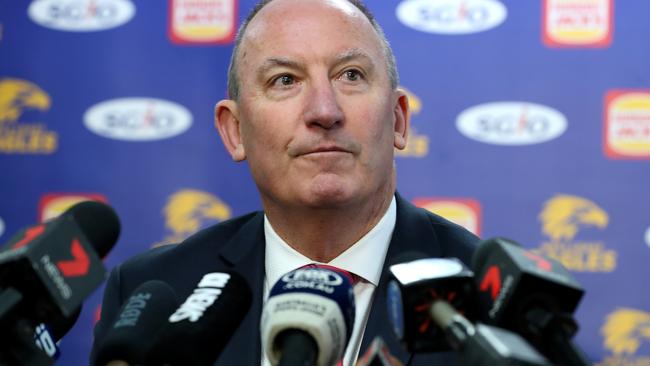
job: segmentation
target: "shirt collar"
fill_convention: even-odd
[[[378,223],[368,233],[346,250],[327,264],[334,266],[355,274],[376,286],[378,285],[386,254],[396,221],[396,201],[393,195],[390,205]],[[276,233],[265,214],[264,219],[264,229],[266,244],[265,262],[267,283],[271,286],[277,282],[281,276],[292,270],[314,262],[291,247]]]

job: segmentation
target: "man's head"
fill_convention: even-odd
[[[239,56],[240,45],[249,23],[257,14],[261,9],[273,0],[261,0],[255,6],[241,25],[237,34],[228,70],[228,77],[227,84],[229,97],[238,101],[240,89],[237,64]],[[347,0],[363,13],[370,22],[378,36],[382,44],[392,88],[396,88],[399,83],[399,76],[397,71],[395,57],[382,29],[365,5],[359,0]]]
[[[237,90],[235,98],[218,102],[216,109],[216,124],[225,146],[235,161],[247,160],[267,211],[275,207],[296,207],[333,208],[390,197],[394,189],[393,148],[404,148],[408,129],[408,102],[404,93],[395,87],[397,80],[389,71],[391,58],[386,56],[387,45],[370,20],[358,7],[346,0],[273,0],[261,7],[240,32],[238,48],[234,57]]]

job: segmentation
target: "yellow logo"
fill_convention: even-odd
[[[47,130],[43,124],[37,123],[22,123],[18,126],[16,123],[26,110],[34,109],[42,111],[49,110],[51,102],[49,96],[40,88],[34,84],[24,80],[7,78],[0,80],[0,153],[33,153],[50,154],[56,150],[58,137],[56,133]]]
[[[609,315],[601,329],[601,333],[604,338],[604,348],[612,352],[612,356],[606,358],[598,365],[602,366],[627,365],[650,365],[650,358],[646,357],[633,357],[644,342],[650,344],[650,313],[632,308],[619,308]]]
[[[560,261],[567,269],[582,272],[612,272],[616,266],[616,252],[605,248],[604,243],[597,241],[576,241],[576,237],[579,231],[585,228],[593,227],[603,229],[608,225],[609,218],[605,211],[593,202],[581,197],[563,194],[559,194],[546,202],[539,218],[542,223],[542,232],[551,240],[541,245],[538,251]]]
[[[161,245],[181,242],[189,236],[209,224],[226,220],[231,217],[231,208],[217,197],[209,193],[202,191],[190,189],[185,189],[177,192],[169,198],[162,212],[166,218],[165,225],[172,233],[161,242],[154,245]]]
[[[409,134],[407,144],[404,150],[395,150],[395,156],[406,157],[425,157],[428,153],[429,140],[427,136],[418,134],[415,128],[412,125]],[[422,101],[414,94],[405,88],[401,87],[401,88],[406,94],[408,98],[409,110],[412,115],[416,115],[419,114],[422,108]]]

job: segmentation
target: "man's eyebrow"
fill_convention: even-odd
[[[284,67],[291,68],[295,69],[300,67],[298,62],[294,61],[290,59],[279,57],[272,57],[265,60],[262,64],[257,70],[257,75],[263,75],[271,69],[275,67]]]
[[[363,59],[367,61],[371,66],[375,66],[373,60],[367,53],[360,49],[355,48],[346,51],[340,54],[335,57],[335,63],[338,64],[344,63],[350,61],[357,59]]]

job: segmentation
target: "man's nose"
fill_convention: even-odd
[[[332,129],[342,124],[344,116],[343,112],[340,107],[336,98],[336,91],[329,78],[323,78],[323,80],[313,80],[308,87],[305,103],[304,117],[305,123],[309,126],[317,126],[326,129]]]

